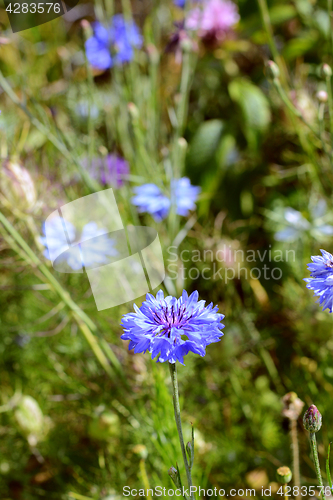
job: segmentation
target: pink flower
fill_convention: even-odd
[[[210,37],[215,37],[220,40],[225,38],[227,32],[238,22],[240,18],[237,7],[231,0],[206,0],[201,7],[197,7],[190,11],[185,23],[185,28],[192,30],[198,30],[199,36],[203,38]]]

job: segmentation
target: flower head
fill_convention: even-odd
[[[189,179],[185,177],[171,182],[171,199],[164,194],[162,192],[159,187],[154,184],[146,184],[134,188],[134,192],[135,196],[132,199],[132,203],[138,207],[140,213],[146,212],[151,214],[157,222],[165,219],[169,212],[171,205],[174,204],[177,215],[187,216],[190,210],[195,209],[195,202],[197,199],[200,192],[200,187],[192,186]]]
[[[333,255],[324,250],[321,250],[322,256],[311,256],[312,262],[308,264],[308,268],[311,272],[310,277],[304,280],[308,283],[306,287],[314,291],[315,295],[319,297],[318,302],[323,306],[323,310],[328,309],[331,313],[333,309]]]
[[[223,313],[219,315],[217,306],[213,307],[212,303],[205,307],[205,301],[198,301],[199,295],[197,291],[193,292],[189,297],[185,290],[179,300],[171,296],[164,297],[164,293],[160,290],[155,297],[148,293],[145,300],[140,308],[134,305],[135,313],[126,314],[121,321],[125,332],[121,338],[125,340],[130,340],[129,349],[134,349],[135,353],[150,351],[152,358],[158,357],[157,361],[174,363],[178,361],[183,364],[184,356],[190,351],[204,357],[206,346],[220,340],[223,335],[221,331],[225,326],[221,323],[224,317]]]
[[[333,226],[325,222],[330,216],[330,214],[325,212],[327,211],[327,206],[325,201],[321,198],[315,206],[311,207],[309,211],[309,219],[305,218],[302,213],[290,207],[283,208],[283,211],[277,211],[276,214],[279,219],[280,230],[275,233],[275,239],[278,241],[292,242],[303,237],[307,234],[314,238],[323,238],[333,235]]]
[[[192,30],[198,30],[198,33],[201,38],[215,38],[218,40],[223,40],[231,29],[240,19],[237,7],[231,0],[208,0],[204,2],[202,7],[197,7],[190,11],[185,23],[186,28]]]
[[[305,430],[309,431],[310,433],[314,433],[319,431],[322,425],[322,416],[315,405],[311,405],[305,413],[303,417],[303,423]]]
[[[191,185],[190,180],[186,177],[180,179],[174,180],[171,185],[171,190],[173,202],[175,203],[176,209],[176,214],[183,216],[187,216],[190,210],[194,210],[196,208],[195,203],[201,191],[200,187],[194,186]]]
[[[159,222],[164,219],[167,215],[169,211],[170,207],[170,201],[161,191],[155,184],[149,183],[134,188],[134,192],[135,196],[131,199],[133,204],[138,207],[139,212],[143,213],[144,212],[150,213],[153,217],[155,221]]]
[[[93,36],[88,39],[85,43],[86,55],[91,65],[101,70],[105,70],[115,65],[120,65],[130,61],[133,57],[134,52],[134,48],[140,48],[142,45],[142,38],[139,29],[134,22],[125,20],[121,13],[114,16],[109,24],[105,26],[98,22],[94,23],[93,27],[94,31]]]
[[[94,158],[91,163],[90,172],[93,178],[97,179],[104,185],[110,185],[119,188],[124,184],[124,180],[129,173],[129,167],[128,163],[125,159],[120,156],[116,154],[109,154],[103,158]]]
[[[85,225],[80,233],[78,232],[72,223],[60,217],[57,217],[48,222],[48,230],[46,236],[45,224],[43,228],[44,236],[40,237],[40,241],[46,248],[43,255],[48,259],[51,260],[50,252],[53,255],[58,255],[57,262],[66,262],[70,268],[76,271],[80,270],[83,266],[90,267],[99,264],[105,264],[109,262],[110,257],[114,257],[118,255],[118,251],[114,247],[114,240],[109,238],[104,229],[98,227],[96,222],[90,222]],[[83,251],[77,251],[77,246],[80,242],[84,242]],[[63,231],[66,226],[66,233]]]

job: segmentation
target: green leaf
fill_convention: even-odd
[[[256,86],[249,81],[243,78],[237,78],[229,84],[229,93],[231,98],[241,109],[243,117],[241,125],[250,146],[255,147],[258,142],[259,135],[266,130],[270,122],[271,117],[269,103],[266,97],[259,87]]]
[[[215,152],[217,148],[224,128],[224,124],[222,120],[215,119],[207,121],[200,125],[191,142],[187,158],[187,164],[191,173],[193,173],[195,177],[201,177],[203,170],[208,168],[214,157]]]

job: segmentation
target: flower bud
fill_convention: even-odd
[[[132,120],[136,122],[139,118],[139,111],[137,107],[133,102],[129,102],[127,106],[129,113],[132,119]]]
[[[36,193],[33,181],[27,169],[26,169],[18,163],[13,161],[14,162],[7,160],[4,164],[1,170],[0,179],[0,189],[10,204],[23,211],[27,210],[28,211],[32,209],[36,203]]]
[[[315,405],[311,405],[307,411],[305,413],[303,417],[303,424],[305,429],[311,433],[314,433],[319,431],[322,425],[322,416]]]
[[[283,484],[286,484],[290,482],[292,478],[292,473],[289,467],[285,466],[284,466],[277,468],[276,476],[278,481]]]
[[[332,75],[332,71],[331,67],[327,64],[326,63],[322,65],[321,70],[321,74],[323,78],[330,78]]]
[[[188,455],[190,464],[191,468],[194,460],[194,455],[193,451],[192,444],[191,442],[188,442],[186,446],[186,451]]]
[[[176,487],[181,489],[182,488],[179,472],[175,467],[171,467],[168,471],[168,473]]]
[[[280,71],[277,65],[274,61],[271,60],[266,63],[266,77],[272,80],[278,79],[280,75]]]
[[[328,95],[326,91],[325,90],[321,90],[317,92],[316,96],[319,102],[324,103],[326,103],[328,100]]]
[[[85,39],[88,39],[93,36],[93,30],[89,22],[85,19],[81,20],[81,27],[83,28]]]
[[[42,412],[36,400],[29,396],[22,396],[22,397],[15,411],[15,418],[19,428],[28,441],[31,446],[35,446],[39,440],[43,432],[44,422],[44,417]]]

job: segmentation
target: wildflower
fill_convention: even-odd
[[[322,256],[311,256],[312,263],[308,263],[308,268],[311,273],[309,278],[303,279],[308,283],[307,288],[313,290],[315,295],[319,297],[318,302],[323,306],[323,310],[328,309],[331,313],[333,309],[333,255],[324,250],[321,250]]]
[[[174,200],[176,206],[176,210],[177,214],[183,216],[187,216],[190,210],[195,210],[195,203],[201,190],[200,187],[192,186],[188,178],[184,177],[173,181],[171,187],[172,196]]]
[[[94,23],[93,28],[94,32],[92,36],[85,42],[85,46],[87,58],[91,65],[100,70],[105,70],[115,65],[121,65],[132,60],[134,53],[134,48],[140,48],[142,45],[142,38],[139,29],[134,22],[125,20],[121,13],[114,16],[109,24],[105,26],[98,22]]]
[[[56,217],[48,223],[48,230],[46,235],[44,224],[43,231],[45,236],[40,237],[40,242],[47,247],[44,252],[44,256],[50,260],[55,260],[54,256],[57,256],[57,263],[66,262],[70,268],[76,271],[81,270],[83,266],[87,267],[91,267],[98,264],[105,264],[109,262],[110,258],[117,256],[118,252],[114,247],[114,240],[109,238],[104,229],[98,227],[96,222],[90,222],[85,225],[79,235],[73,224],[66,220],[59,217]],[[78,252],[78,245],[83,246]],[[64,230],[65,226],[66,228],[67,238]]]
[[[146,212],[151,214],[156,222],[160,222],[162,220],[166,217],[169,211],[170,207],[170,200],[166,196],[162,194],[161,190],[155,184],[149,183],[134,188],[134,193],[135,195],[132,199],[132,203],[137,206],[140,212]]]
[[[172,204],[174,204],[177,215],[187,216],[190,210],[195,209],[195,202],[200,192],[200,188],[191,185],[190,181],[187,177],[171,181],[171,199],[162,193],[158,186],[154,184],[147,184],[134,188],[134,192],[135,196],[132,199],[132,203],[137,206],[141,213],[145,212],[150,213],[157,222],[159,222],[165,218],[168,214]]]
[[[91,163],[90,172],[92,177],[100,181],[104,185],[108,185],[119,188],[123,185],[126,177],[129,173],[129,167],[128,163],[125,159],[120,156],[116,154],[109,154],[102,158],[94,158]]]
[[[317,238],[321,238],[333,235],[333,226],[325,222],[326,216],[325,212],[327,207],[325,200],[320,200],[314,207],[310,209],[310,215],[309,220],[304,217],[301,212],[297,211],[290,207],[285,208],[282,213],[277,213],[277,217],[280,219],[282,228],[276,232],[275,237],[276,241],[281,241],[292,242],[303,237],[305,233],[309,233],[311,237]]]
[[[305,430],[309,431],[310,433],[314,433],[319,431],[322,425],[322,416],[315,405],[311,405],[305,413],[303,417],[303,423]]]
[[[223,335],[221,331],[225,326],[221,323],[225,315],[217,313],[217,306],[213,307],[212,303],[205,307],[205,301],[198,301],[199,295],[196,290],[189,297],[185,289],[179,299],[171,296],[164,297],[163,291],[159,290],[156,297],[148,293],[145,300],[140,308],[134,305],[135,313],[126,314],[121,321],[125,332],[121,338],[125,340],[130,340],[129,350],[134,349],[135,353],[150,351],[152,358],[158,357],[157,361],[173,363],[178,361],[184,365],[184,356],[190,351],[204,357],[206,346],[220,340]]]
[[[197,7],[191,10],[185,22],[186,29],[197,30],[200,37],[206,39],[212,39],[223,40],[234,25],[238,22],[240,18],[237,7],[231,0],[207,0],[202,7]]]

